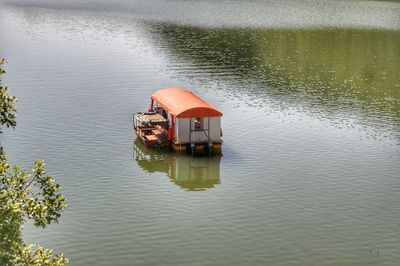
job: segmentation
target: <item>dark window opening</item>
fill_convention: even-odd
[[[203,128],[203,120],[200,118],[195,118],[194,124],[195,126],[195,130],[202,130]]]

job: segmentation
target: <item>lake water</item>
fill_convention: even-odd
[[[59,223],[42,230],[27,224],[24,230],[25,242],[40,244],[66,254],[72,265],[400,265],[400,3],[395,1],[213,1],[122,0],[20,1],[0,1],[0,56],[8,60],[3,81],[18,98],[17,128],[1,134],[1,142],[12,163],[27,167],[36,159],[45,159],[49,171],[62,186],[69,204]],[[131,113],[148,109],[150,94],[168,85],[190,89],[223,112],[223,157],[200,158],[147,149],[137,142],[131,128]]]

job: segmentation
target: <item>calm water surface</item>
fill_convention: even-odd
[[[25,240],[64,252],[70,259],[72,265],[400,265],[400,3],[380,1],[134,1],[37,1],[0,1],[0,56],[7,59],[5,82],[18,97],[18,125],[16,130],[8,130],[0,137],[12,163],[28,167],[34,159],[45,159],[49,171],[62,185],[70,205],[58,224],[41,231],[29,224],[24,229]],[[190,89],[223,111],[223,157],[199,158],[149,150],[136,141],[131,128],[131,113],[147,109],[152,92],[167,86],[178,86]]]

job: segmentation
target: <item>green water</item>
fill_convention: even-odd
[[[72,265],[400,265],[400,4],[395,1],[194,1],[139,0],[131,1],[26,1],[18,0],[11,3],[0,1],[0,56],[8,60],[3,81],[19,99],[16,131],[7,130],[0,138],[11,162],[26,167],[35,159],[45,159],[49,171],[61,184],[70,205],[58,223],[43,230],[27,224],[22,234],[27,243],[38,243],[69,256]],[[147,110],[152,92],[169,85],[188,88],[222,111],[223,156],[207,158],[147,149],[136,140],[131,125],[132,112]]]
[[[247,88],[237,92],[259,96],[267,95],[276,99],[281,104],[297,106],[326,117],[334,116],[341,112],[345,116],[355,116],[369,125],[385,126],[391,128],[395,126],[394,133],[399,130],[400,106],[400,35],[399,31],[356,29],[289,29],[285,30],[207,29],[173,26],[160,28],[163,39],[176,57],[181,57],[186,61],[197,66],[210,76],[226,78],[225,73],[229,73],[229,79],[233,82],[244,79],[252,85],[252,89]],[[214,67],[219,70],[216,74]],[[213,66],[209,70],[206,66]]]

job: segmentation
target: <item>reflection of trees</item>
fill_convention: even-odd
[[[395,122],[400,128],[400,66],[400,33],[393,31],[348,29],[209,29],[190,27],[156,25],[157,31],[168,48],[168,53],[172,60],[180,60],[196,68],[195,72],[202,71],[203,76],[208,74],[215,79],[221,78],[232,81],[245,80],[248,85],[239,92],[259,97],[264,96],[283,104],[297,105],[311,109],[318,108],[318,112],[330,113],[340,111],[346,114],[355,113],[359,117],[387,123],[389,125]]]
[[[142,169],[149,173],[162,172],[166,174],[174,183],[187,190],[197,191],[211,188],[220,183],[220,164],[221,156],[205,157],[199,157],[189,156],[185,154],[178,154],[163,150],[158,150],[147,148],[137,139],[134,143],[134,158]]]

